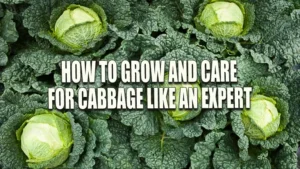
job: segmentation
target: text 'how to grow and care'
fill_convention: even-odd
[[[120,63],[113,61],[61,61],[61,71],[62,75],[61,80],[62,84],[69,87],[48,88],[48,105],[49,109],[75,109],[75,105],[82,109],[98,110],[103,109],[165,109],[169,110],[178,108],[182,110],[187,109],[198,109],[199,105],[203,109],[220,109],[225,107],[229,109],[239,109],[250,108],[250,99],[252,87],[238,86],[237,64],[236,60],[204,60],[200,62],[192,61],[130,61],[127,60]],[[121,80],[120,86],[114,85]]]

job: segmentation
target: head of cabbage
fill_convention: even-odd
[[[106,15],[101,7],[96,5],[92,6],[99,12],[97,13],[91,8],[79,5],[71,4],[63,12],[56,21],[54,28],[54,37],[61,42],[74,50],[81,50],[87,46],[93,41],[97,41],[97,37],[98,38],[107,31]]]
[[[56,112],[50,112],[46,110],[41,110],[44,114],[37,114],[32,117],[23,123],[21,127],[16,132],[18,140],[22,141],[21,142],[21,148],[28,159],[26,161],[30,167],[35,168],[51,168],[56,167],[60,165],[68,158],[73,142],[72,132],[70,123],[68,119],[65,114],[60,114]]]
[[[200,114],[201,110],[199,105],[201,102],[201,88],[199,83],[198,82],[194,83],[168,83],[169,79],[168,73],[165,77],[165,81],[162,87],[169,88],[175,88],[175,101],[176,109],[174,110],[168,110],[168,114],[175,120],[180,121],[184,121],[192,119],[198,115]],[[197,90],[198,109],[197,110],[185,109],[179,109],[180,93],[181,88],[187,88],[185,89],[192,88],[196,88]]]
[[[196,27],[200,30],[203,26],[209,30],[214,36],[224,38],[229,38],[239,36],[247,33],[252,25],[251,24],[254,15],[252,15],[253,11],[249,10],[248,4],[245,9],[245,5],[240,2],[236,0],[211,0],[203,6],[199,11],[198,15],[194,19]]]
[[[249,137],[253,139],[265,140],[269,137],[273,135],[278,131],[280,124],[280,114],[277,109],[276,106],[276,101],[272,98],[261,95],[255,95],[255,96],[251,98],[251,107],[249,110],[245,109],[242,113],[242,120],[245,127],[245,134]]]

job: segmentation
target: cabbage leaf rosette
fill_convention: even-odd
[[[246,168],[251,169],[264,167],[262,168],[295,169],[297,164],[296,152],[298,145],[293,143],[294,139],[299,139],[299,136],[292,132],[290,132],[291,128],[290,115],[294,112],[290,112],[289,105],[290,96],[288,87],[278,79],[273,77],[259,77],[261,78],[256,78],[244,86],[252,86],[253,90],[250,101],[250,109],[232,110],[230,113],[230,122],[226,128],[221,131],[212,131],[207,134],[204,139],[196,143],[194,147],[195,151],[191,156],[191,168],[212,168],[227,168],[231,169],[240,168]],[[296,130],[294,127],[294,133]]]
[[[80,55],[83,53],[94,53],[95,57],[102,55],[106,51],[116,47],[115,42],[118,38],[123,39],[133,39],[139,30],[133,26],[129,2],[125,0],[118,1],[118,5],[115,4],[116,2],[112,0],[105,1],[101,0],[82,1],[76,0],[66,0],[60,1],[56,0],[52,1],[48,0],[45,1],[33,0],[29,8],[26,9],[23,14],[24,20],[23,22],[25,27],[28,28],[30,35],[35,38],[37,43],[42,46],[50,48],[54,46],[64,52]]]
[[[276,148],[283,143],[288,139],[288,135],[286,129],[289,122],[290,113],[289,112],[289,106],[287,101],[290,97],[288,89],[285,85],[274,78],[268,77],[269,78],[262,77],[254,80],[251,84],[253,88],[252,96],[250,101],[251,107],[250,109],[245,109],[241,111],[234,110],[231,114],[233,131],[239,136],[241,140],[248,138],[252,145],[260,145],[267,149]]]
[[[254,10],[253,6],[247,3],[243,3],[237,0],[207,0],[202,3],[197,16],[193,19],[198,30],[203,30],[203,28],[207,28],[214,36],[222,38],[229,38],[247,34],[253,25],[254,21]]]
[[[16,93],[6,90],[0,98],[0,160],[2,168],[22,169],[27,168],[41,169],[50,168],[80,168],[91,169],[97,164],[104,166],[107,163],[109,150],[111,146],[111,134],[108,128],[108,124],[106,120],[109,118],[109,112],[103,111],[100,113],[91,112],[87,113],[77,109],[71,111],[63,112],[55,110],[47,110],[47,105],[44,96],[35,94],[29,96]]]

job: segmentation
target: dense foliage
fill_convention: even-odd
[[[298,0],[0,0],[0,168],[6,169],[43,168],[85,169],[100,168],[106,169],[167,168],[182,169],[190,168],[197,169],[257,169],[296,169],[298,160],[297,152],[300,139],[300,4]],[[204,83],[200,81],[191,84],[123,83],[118,79],[116,83],[101,83],[99,73],[95,84],[77,83],[62,84],[61,66],[60,62],[66,60],[71,61],[78,60],[115,61],[119,64],[125,60],[158,60],[162,61],[195,60],[199,66],[202,60],[237,60],[238,83]],[[198,88],[199,110],[171,110],[81,110],[75,105],[75,110],[47,110],[47,92],[50,87],[72,88],[76,90],[82,87],[144,88],[157,86],[178,88],[193,86]],[[252,87],[251,109],[201,109],[201,87]]]

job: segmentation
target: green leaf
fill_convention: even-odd
[[[56,64],[57,64],[62,60],[62,56],[60,55],[58,55],[50,51],[44,50],[36,50],[38,51],[34,51],[24,52],[20,57],[20,61],[25,65],[30,67],[34,70],[36,78],[37,77],[43,75],[48,75],[52,73],[52,71],[56,70],[57,66]]]
[[[33,70],[31,68],[20,63],[19,61],[15,60],[15,62],[7,67],[6,68],[1,75],[2,81],[4,84],[6,89],[13,89],[21,93],[24,93],[29,91],[31,87],[36,81]]]
[[[139,152],[139,157],[145,158],[147,165],[152,168],[159,168],[163,169],[170,168],[182,168],[186,167],[189,162],[189,158],[191,154],[191,145],[193,145],[193,140],[184,138],[179,140],[169,138],[164,135],[146,136],[139,136],[133,134],[131,138],[131,146]]]
[[[151,35],[152,32],[156,32],[160,29],[158,23],[155,11],[155,9],[153,8],[145,1],[132,0],[132,2],[130,3],[132,11],[132,16],[135,22],[137,22],[138,27],[143,31],[143,34],[150,35]]]
[[[55,1],[45,0],[47,1],[40,1],[34,0],[36,1],[31,1],[32,5],[26,9],[23,13],[24,21],[23,19],[23,24],[27,29],[28,27],[29,34],[33,37],[37,37],[38,33],[45,30],[49,30],[50,28],[49,22],[48,21],[50,20],[51,12],[54,8],[57,2]]]
[[[128,126],[132,126],[133,128],[134,133],[138,135],[155,135],[159,130],[159,113],[156,111],[148,110],[146,105],[144,105],[144,109],[142,110],[133,110],[127,109],[119,110],[118,112],[121,118],[121,122],[126,125]],[[123,89],[134,88],[143,88],[145,87],[141,84],[126,84],[120,83],[118,88],[125,88]]]
[[[74,168],[79,169],[92,169],[95,164],[95,154],[93,150],[95,149],[96,145],[96,137],[91,130],[89,130],[86,136],[86,143],[85,148],[83,153],[80,157],[79,161],[76,164]]]
[[[0,66],[5,66],[6,65],[8,61],[8,57],[7,56],[4,52],[0,52]]]
[[[14,17],[13,13],[9,11],[7,11],[6,10],[5,15],[0,22],[0,31],[1,29],[0,35],[6,42],[10,43],[15,42],[17,41],[19,37],[18,33],[16,29],[16,25],[14,21],[13,22],[13,17]]]
[[[267,96],[273,97],[277,97],[281,99],[286,101],[289,100],[290,96],[289,90],[286,85],[279,80],[275,78],[273,78],[269,76],[270,77],[261,77],[254,80],[253,80],[252,84],[253,88],[255,86],[259,87],[257,92]]]
[[[125,126],[119,122],[114,120],[110,120],[108,124],[109,124],[109,128],[112,134],[112,146],[108,154],[108,156],[105,162],[99,163],[99,167],[107,169],[111,168],[116,169],[131,169],[136,168],[141,169],[145,167],[145,166],[142,161],[138,157],[138,156],[137,152],[132,149],[130,145],[130,128],[126,126]]]
[[[95,135],[97,140],[96,143],[97,144],[95,149],[94,152],[96,157],[100,157],[102,153],[103,154],[107,154],[108,153],[111,146],[111,134],[108,129],[108,125],[106,121],[105,120],[97,119],[90,119],[90,128],[93,132]]]
[[[214,168],[223,169],[235,169],[239,168],[244,169],[271,169],[271,165],[270,161],[266,158],[264,153],[255,152],[259,154],[260,155],[255,155],[250,159],[246,161],[243,161],[243,160],[239,158],[239,149],[233,136],[229,133],[228,132],[218,144],[218,148],[215,151],[215,153],[213,157],[213,164]]]
[[[286,81],[285,81],[288,86],[289,90],[292,91],[291,94],[291,98],[289,102],[289,113],[291,114],[290,121],[290,122],[287,127],[288,132],[290,137],[288,138],[294,143],[296,143],[300,141],[300,123],[299,118],[300,110],[299,106],[300,100],[300,90],[299,86],[300,76],[299,70],[294,70],[292,71],[287,73],[286,76]]]
[[[153,112],[146,109],[142,110],[123,110],[119,111],[119,113],[122,119],[121,122],[126,125],[128,126],[132,126],[135,134],[142,135],[153,135],[157,133],[158,131],[159,120],[158,119],[156,113]]]
[[[3,38],[0,38],[0,52],[7,53],[8,51],[8,45]]]
[[[274,161],[275,167],[279,169],[293,169],[297,168],[297,147],[296,149],[289,145],[290,144],[285,143],[281,149],[277,152],[273,159]]]
[[[243,55],[237,58],[231,58],[234,60],[236,59],[237,61],[237,65],[238,73],[237,73],[239,84],[246,84],[250,82],[254,79],[257,79],[258,77],[267,76],[271,74],[268,72],[268,68],[267,64],[259,64],[255,62],[254,61],[251,57]]]
[[[1,3],[8,4],[18,4],[29,1],[27,0],[0,0]]]
[[[183,21],[186,23],[187,23],[191,24],[193,21],[194,16],[196,16],[198,11],[198,9],[199,3],[202,1],[194,0],[180,0],[180,2],[182,5],[182,9],[181,9]]]
[[[191,156],[191,168],[196,169],[194,168],[201,169],[207,169],[212,168],[212,162],[211,158],[213,155],[214,151],[217,147],[217,144],[219,141],[225,134],[220,132],[212,132],[205,136],[205,140],[203,141],[201,141],[195,144],[195,148],[194,146],[195,151]]]
[[[31,113],[35,111],[35,109],[40,108],[46,108],[47,106],[45,97],[38,95],[35,94],[31,95],[22,95],[18,93],[15,93],[9,90],[5,90],[3,94],[0,99],[0,125],[5,122],[13,115],[17,113],[25,114],[26,113]]]
[[[74,117],[71,113],[68,112],[67,115],[70,121],[72,129],[73,135],[73,141],[74,139],[72,151],[70,153],[67,162],[66,160],[66,165],[69,167],[74,167],[75,164],[79,161],[80,157],[80,156],[84,151],[85,146],[86,142],[86,140],[84,136],[82,134],[82,128],[79,124],[75,122]]]
[[[30,118],[30,115],[23,115],[19,113],[16,113],[7,120],[0,128],[0,161],[3,166],[7,168],[23,169],[27,166],[26,161],[27,157],[26,156],[21,149],[20,142],[17,140],[15,131],[21,126],[24,121]]]
[[[6,66],[6,65],[8,62],[8,58],[7,54],[8,52],[8,48],[9,48],[7,43],[6,42],[3,38],[0,38],[0,66]]]
[[[277,1],[273,0],[268,0],[266,1],[258,1],[255,3],[256,15],[255,27],[258,28],[262,37],[261,41],[253,46],[251,53],[257,63],[268,63],[270,72],[275,72],[281,69],[280,65],[284,64],[288,67],[293,67],[299,58],[298,55],[300,49],[299,42],[300,35],[298,33],[300,29],[299,25],[300,21],[298,15],[299,17],[299,12],[295,11],[291,12],[293,8],[293,4],[290,2],[282,0]]]
[[[109,23],[115,25],[119,28],[125,28],[131,25],[132,23],[131,11],[129,2],[126,0],[121,0],[117,1],[111,0],[95,0],[94,2],[99,5],[103,8],[107,16],[108,20]]]

